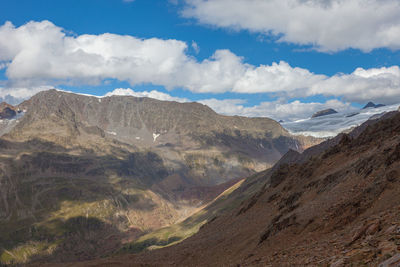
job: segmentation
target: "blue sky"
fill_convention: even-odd
[[[209,2],[201,0],[170,1],[148,0],[125,1],[121,0],[2,0],[0,4],[0,98],[11,96],[21,100],[42,89],[54,87],[75,92],[103,95],[117,88],[129,88],[133,89],[122,93],[154,96],[151,91],[166,93],[160,98],[168,100],[170,96],[186,101],[199,101],[209,105],[219,112],[231,115],[268,116],[277,119],[305,118],[320,108],[331,107],[341,110],[350,110],[362,105],[370,100],[387,104],[400,103],[400,72],[398,68],[400,60],[400,19],[396,12],[400,10],[400,1],[388,0],[381,4],[378,0],[370,2],[370,6],[364,6],[361,0],[325,0],[299,1],[295,7],[278,0],[217,0]],[[92,35],[91,40],[96,46],[81,40],[83,35]],[[85,55],[70,55],[72,45],[74,53],[81,48]],[[98,42],[107,42],[107,51],[99,47]],[[109,33],[115,34],[106,40],[100,36]],[[130,36],[142,42],[127,40],[124,36]],[[131,63],[121,48],[134,59]],[[123,64],[110,63],[110,59],[116,59]],[[140,66],[145,60],[150,60],[152,64]],[[62,43],[64,50],[54,47]],[[146,51],[134,55],[134,50]],[[167,41],[176,39],[179,43],[172,43]],[[155,39],[157,44],[146,42]],[[129,64],[139,64],[136,69]],[[119,50],[117,54],[108,51]],[[76,62],[68,62],[75,57]],[[157,69],[162,64],[162,70]]]

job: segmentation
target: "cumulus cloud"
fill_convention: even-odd
[[[180,40],[146,39],[142,39],[131,36],[106,33],[99,35],[69,35],[61,28],[48,21],[30,22],[17,28],[9,21],[0,27],[0,68],[5,69],[9,87],[26,88],[37,88],[44,84],[60,85],[67,84],[98,84],[107,79],[114,79],[128,82],[133,86],[140,84],[161,85],[168,89],[183,88],[196,93],[217,93],[232,92],[244,94],[267,93],[276,95],[287,100],[293,97],[302,97],[321,95],[339,97],[346,101],[366,102],[371,100],[389,104],[400,100],[400,72],[398,66],[367,69],[358,68],[351,74],[338,74],[330,77],[314,73],[304,68],[294,67],[283,61],[269,65],[255,66],[244,62],[243,58],[227,50],[218,50],[209,58],[199,61],[188,53],[188,45]]]
[[[233,87],[236,77],[240,77],[246,68],[241,58],[226,50],[217,50],[211,58],[199,62],[186,54],[187,43],[176,40],[164,40],[155,38],[147,39],[141,39],[130,36],[112,34],[69,36],[59,27],[48,21],[30,22],[17,28],[9,22],[0,27],[0,62],[8,64],[6,75],[12,81],[20,85],[32,84],[39,84],[49,81],[56,83],[76,83],[97,84],[106,78],[110,78],[128,82],[133,85],[148,83],[164,86],[169,89],[180,87],[199,92],[221,92],[226,91]]]
[[[371,100],[388,104],[400,103],[400,70],[399,66],[393,66],[388,68],[384,67],[380,68],[373,68],[369,69],[357,68],[352,74],[339,74],[322,80],[316,83],[307,90],[307,95],[322,94],[328,96],[342,96],[342,98],[346,100],[360,103]]]
[[[316,75],[305,69],[296,67],[294,68],[287,63],[281,60],[281,62],[273,64],[269,66],[262,65],[258,67],[247,66],[247,69],[234,85],[233,90],[234,92],[243,93],[257,93],[266,92],[270,93],[277,92],[284,92],[289,93],[296,90],[303,92],[305,89],[326,78],[324,75]]]
[[[395,50],[400,49],[400,1],[396,0],[267,0],[186,0],[186,5],[182,12],[183,16],[197,19],[200,23],[214,26],[262,33],[276,38],[278,42],[286,42],[304,45],[309,45],[321,51],[337,51],[349,48],[359,49],[366,52],[376,48],[389,48]]]
[[[165,93],[156,90],[148,91],[135,91],[129,88],[118,88],[110,92],[109,92],[103,96],[106,96],[104,97],[116,95],[123,96],[147,97],[165,101],[174,101],[183,103],[184,102],[188,102],[190,101],[186,98],[175,97]]]

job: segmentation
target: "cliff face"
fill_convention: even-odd
[[[174,223],[187,217],[241,178],[270,166],[290,149],[302,149],[302,144],[310,144],[305,140],[292,136],[275,121],[264,118],[231,117],[219,115],[206,106],[196,103],[181,103],[158,101],[154,99],[116,96],[99,98],[51,90],[38,94],[18,106],[23,113],[0,139],[0,258],[3,263],[33,261],[39,259],[51,261],[65,261],[90,259],[110,252],[146,233]]]

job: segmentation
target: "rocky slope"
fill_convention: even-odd
[[[2,109],[0,107],[0,119],[11,119],[15,117],[17,113],[16,112],[15,110],[10,107],[6,107]]]
[[[376,266],[382,262],[397,264],[400,250],[400,212],[400,112],[392,112],[377,120],[369,121],[348,135],[344,134],[310,149],[301,154],[291,150],[271,169],[251,177],[244,182],[224,200],[225,204],[231,204],[243,194],[247,195],[246,199],[221,212],[215,212],[213,218],[203,225],[198,233],[174,246],[134,255],[128,255],[91,262],[82,263],[82,265],[93,265],[104,264],[108,266],[142,264],[148,266],[325,266]]]
[[[276,122],[266,118],[231,117],[219,115],[206,106],[194,103],[165,102],[147,98],[123,97],[116,96],[99,98],[50,90],[38,94],[18,106],[22,113],[7,130],[0,140],[0,260],[4,263],[44,260],[49,262],[83,260],[105,255],[142,236],[162,227],[169,226],[189,216],[241,178],[272,165],[290,149],[302,150],[319,139],[293,137]]]

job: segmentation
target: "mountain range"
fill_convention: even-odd
[[[91,259],[117,250],[127,243],[163,227],[170,226],[189,217],[239,180],[271,166],[290,150],[302,151],[313,144],[321,142],[321,139],[292,135],[278,123],[268,118],[253,118],[221,116],[203,104],[160,101],[154,99],[123,96],[97,97],[80,95],[54,90],[41,92],[12,109],[19,111],[10,119],[4,120],[0,127],[3,134],[0,139],[0,254],[2,263],[21,263],[40,260],[53,261],[67,261]]]
[[[360,116],[375,115],[360,125],[329,139],[323,139],[292,134],[275,121],[267,118],[253,118],[222,116],[200,103],[181,103],[126,96],[93,97],[54,90],[41,92],[17,106],[3,104],[2,108],[16,111],[12,117],[2,120],[0,144],[0,263],[5,264],[29,264],[33,266],[98,266],[139,265],[144,266],[243,266],[320,265],[324,266],[375,265],[384,261],[395,262],[398,255],[400,219],[397,215],[400,208],[399,188],[400,168],[400,113],[391,106],[363,110],[351,117],[340,113],[309,119],[314,122],[336,118],[360,121]]]
[[[145,242],[127,247],[128,254],[123,253],[110,258],[80,263],[75,266],[97,265],[108,266],[130,265],[154,266],[397,266],[400,258],[399,248],[400,170],[400,107],[399,110],[388,113],[376,120],[369,120],[349,133],[340,135],[308,149],[302,153],[291,150],[282,157],[272,168],[251,176],[232,187],[208,206],[179,225],[181,230],[187,228],[208,218],[196,234],[175,245],[135,254]],[[159,238],[166,233],[161,231],[159,235],[153,235],[153,239]],[[166,228],[169,232],[175,229]]]

